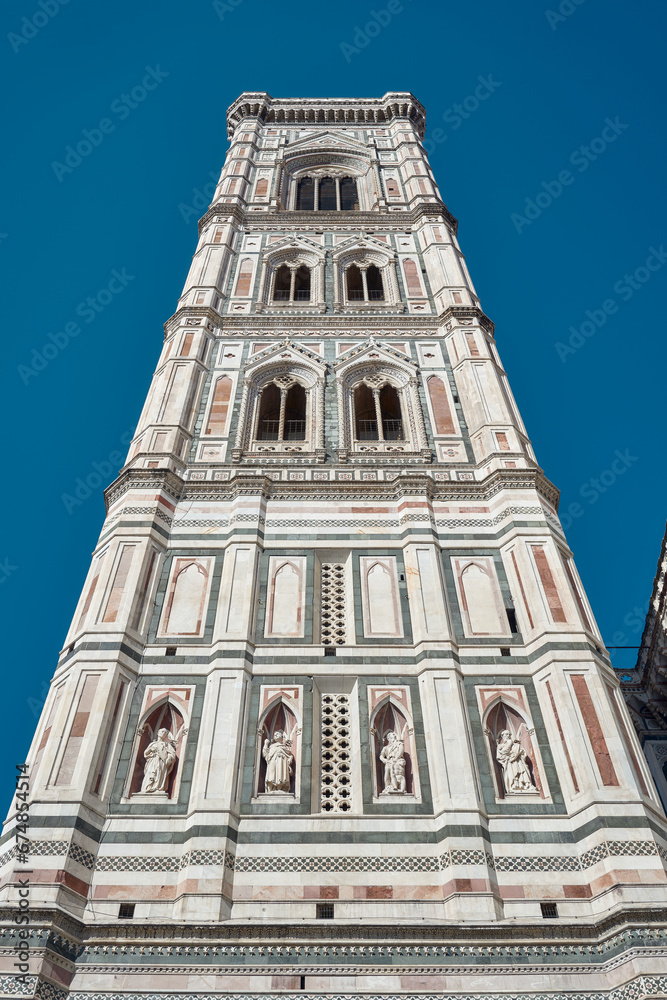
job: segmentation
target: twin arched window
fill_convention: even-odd
[[[284,263],[276,270],[273,293],[273,301],[280,302],[289,302],[310,301],[311,295],[311,270],[304,264],[290,264]]]
[[[355,435],[357,441],[387,441],[404,440],[403,423],[400,396],[396,388],[387,383],[381,386],[371,386],[363,382],[354,389],[353,399],[354,403]]]
[[[356,181],[350,177],[318,177],[304,177],[299,180],[297,186],[296,211],[311,211],[315,210],[324,211],[359,211],[359,202]]]
[[[267,441],[302,441],[306,439],[306,419],[307,397],[305,388],[299,383],[294,381],[289,384],[279,384],[274,381],[264,386],[261,393],[256,436],[256,440]]]
[[[352,263],[346,270],[346,288],[348,301],[382,301],[385,297],[382,276],[378,267],[374,264],[367,266],[361,266]]]

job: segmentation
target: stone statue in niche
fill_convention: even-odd
[[[176,760],[176,750],[171,733],[165,728],[161,728],[157,732],[155,740],[151,741],[144,752],[144,756],[147,762],[144,769],[144,775],[141,787],[141,793],[167,792],[167,782]]]
[[[266,762],[265,789],[266,793],[283,792],[289,792],[291,783],[293,758],[292,749],[292,741],[293,733],[288,737],[287,733],[281,730],[275,730],[272,739],[265,738],[262,754]]]
[[[386,745],[381,749],[380,759],[384,765],[384,788],[381,794],[406,793],[406,778],[405,773],[406,765],[404,753],[404,744],[403,733],[400,738],[395,731],[391,730],[386,735]]]
[[[496,758],[500,765],[502,770],[505,792],[507,794],[528,792],[537,793],[537,788],[534,786],[526,760],[526,753],[518,737],[511,734],[509,730],[505,729],[500,734],[497,740]]]

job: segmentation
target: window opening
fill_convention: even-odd
[[[257,431],[257,440],[268,441],[285,441],[306,440],[306,390],[298,383],[280,387],[273,381],[262,389]]]
[[[297,186],[296,209],[300,211],[333,211],[337,210],[350,211],[359,211],[359,203],[357,185],[355,179],[350,177],[338,178],[325,177],[321,178],[304,177],[299,180]]]
[[[332,178],[323,178],[319,184],[319,210],[324,211],[331,211],[336,210],[338,206],[337,201],[337,182]]]
[[[290,302],[299,301],[310,301],[311,272],[307,265],[281,264],[276,272],[274,286],[273,300]]]
[[[297,210],[314,210],[314,181],[310,178],[303,178],[298,182],[297,191]]]

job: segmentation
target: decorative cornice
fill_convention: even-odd
[[[257,118],[264,124],[291,126],[323,126],[329,129],[338,126],[359,127],[385,127],[396,119],[407,118],[412,124],[420,138],[424,138],[426,110],[410,92],[388,92],[381,98],[297,98],[275,99],[265,92],[243,92],[229,107],[227,113],[227,128],[230,139],[240,123],[246,118]]]
[[[315,339],[330,336],[358,338],[361,334],[350,330],[351,316],[334,313],[322,314],[317,317],[316,326],[312,315],[279,315],[263,312],[250,315],[222,315],[207,307],[186,306],[179,309],[164,324],[165,339],[181,325],[190,325],[188,319],[199,318],[199,325],[205,325],[210,332],[219,332],[225,335],[226,330],[233,330],[232,336],[256,336],[261,337],[289,329],[292,336],[311,336]],[[437,328],[451,323],[455,325],[462,319],[476,319],[485,331],[494,336],[495,324],[482,310],[474,306],[458,306],[449,307],[439,315],[419,316],[403,312],[400,316],[386,312],[382,314],[365,314],[357,318],[366,330],[381,331],[380,336],[409,337],[419,335],[430,337],[438,336]],[[298,332],[305,327],[306,333]]]
[[[402,232],[423,218],[436,224],[444,222],[456,233],[458,228],[458,222],[443,202],[439,200],[418,204],[410,210],[386,211],[288,211],[280,209],[246,211],[236,204],[221,202],[213,204],[199,221],[199,236],[211,221],[219,217],[221,222],[232,217],[242,226],[246,224],[255,231],[275,231],[279,229],[300,227],[309,230],[315,228],[330,231],[345,229],[371,228]]]
[[[425,924],[422,920],[413,924],[358,922],[351,924],[320,924],[316,922],[294,921],[209,925],[143,920],[137,923],[119,922],[85,924],[57,910],[37,907],[31,910],[33,933],[47,932],[64,936],[72,948],[85,943],[87,947],[109,945],[118,949],[133,942],[146,942],[157,948],[163,942],[178,942],[185,947],[188,942],[238,942],[241,949],[255,941],[266,945],[273,941],[284,942],[283,947],[297,951],[313,942],[345,942],[352,955],[358,942],[388,942],[393,950],[409,960],[405,944],[427,945],[434,943],[443,948],[460,943],[506,947],[510,944],[544,942],[554,946],[575,942],[597,946],[615,936],[628,942],[664,945],[662,936],[667,928],[667,912],[666,908],[627,907],[599,920],[586,921],[579,918],[567,924],[567,917],[555,924],[538,924],[527,918],[524,924],[517,918],[485,924],[472,922]],[[0,912],[0,923],[8,930],[19,932],[14,922],[15,911],[5,906]],[[364,953],[357,947],[358,956]]]

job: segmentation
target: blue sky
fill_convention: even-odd
[[[84,4],[83,0],[7,0],[2,9],[2,77],[7,145],[0,236],[3,257],[6,361],[2,372],[7,448],[0,578],[5,617],[5,759],[0,788],[8,802],[15,764],[24,757],[104,518],[102,488],[113,478],[146,394],[162,338],[162,324],[174,310],[196,241],[195,195],[218,173],[226,151],[225,110],[242,90],[264,90],[275,96],[379,96],[390,90],[411,90],[426,107],[428,148],[444,200],[460,223],[459,236],[486,313],[495,321],[498,347],[542,468],[562,492],[561,511],[571,510],[568,537],[607,644],[638,645],[665,523],[664,418],[664,341],[658,311],[667,279],[665,203],[664,68],[665,5],[659,0],[563,0],[559,3],[399,0],[281,8],[256,0]],[[97,472],[102,484],[76,506],[62,502],[77,482]],[[65,162],[67,148],[83,140],[89,132],[90,155]],[[148,76],[144,100],[124,100]],[[633,663],[631,652],[614,656],[619,667]]]

